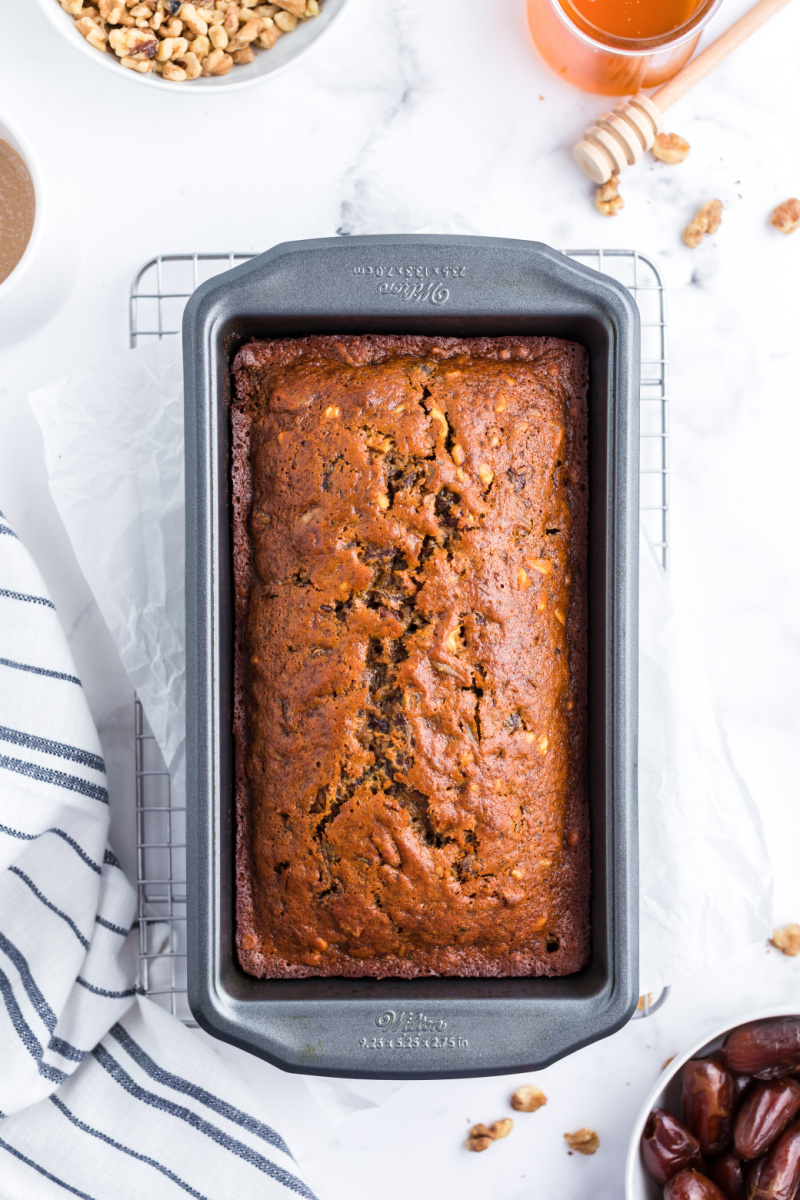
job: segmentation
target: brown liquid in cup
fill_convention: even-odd
[[[8,277],[20,261],[30,240],[35,219],[35,194],[32,180],[24,161],[8,143],[0,138],[0,284]]]

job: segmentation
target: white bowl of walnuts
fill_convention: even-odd
[[[275,3],[261,3],[257,0],[195,0],[194,4],[179,0],[37,0],[44,14],[78,50],[103,67],[143,84],[179,92],[207,94],[209,90],[231,90],[254,84],[289,66],[325,33],[343,8],[347,0],[279,0]]]

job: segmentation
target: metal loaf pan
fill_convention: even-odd
[[[202,1028],[289,1070],[343,1076],[413,1078],[479,1075],[537,1069],[621,1027],[636,1004],[638,905],[636,801],[639,326],[637,305],[623,286],[539,243],[474,237],[375,236],[285,243],[198,288],[187,306],[184,322],[187,518],[188,974],[190,1007]],[[232,723],[233,631],[229,418],[231,356],[251,338],[371,332],[469,336],[551,334],[581,341],[590,353],[590,512],[589,795],[592,829],[592,957],[588,968],[573,976],[554,978],[368,980],[347,979],[257,980],[240,970],[235,951],[234,785]]]

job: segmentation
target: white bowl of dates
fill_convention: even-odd
[[[649,1094],[633,1129],[626,1167],[626,1200],[774,1200],[800,1200],[800,1013],[784,1007],[752,1014],[733,1025],[726,1025],[670,1062]]]
[[[278,3],[256,0],[133,0],[37,0],[44,15],[83,56],[123,78],[171,92],[207,95],[211,91],[230,91],[256,84],[288,67],[320,40],[344,7],[347,0],[282,0]]]

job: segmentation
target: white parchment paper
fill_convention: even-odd
[[[170,770],[174,795],[183,797],[185,786],[184,483],[182,373],[179,338],[109,358],[36,391],[28,399],[43,431],[50,489],[82,569],[93,592]]]
[[[180,341],[176,338],[121,354],[35,392],[29,399],[43,432],[51,491],[80,562],[163,751],[179,795],[184,787],[184,569],[183,410]],[[640,730],[639,753],[641,991],[683,978],[767,935],[772,927],[772,878],[759,814],[730,757],[687,624],[675,609],[667,578],[642,533],[640,576]],[[352,1080],[339,1111],[379,1102]]]

